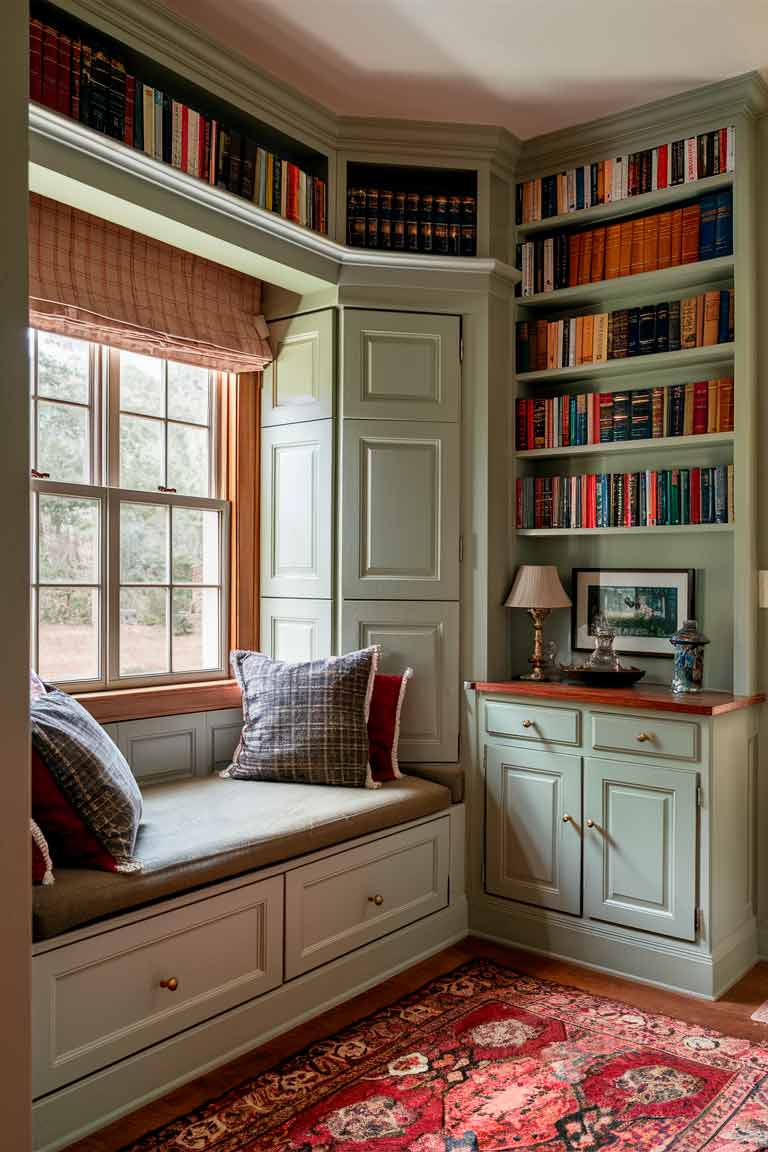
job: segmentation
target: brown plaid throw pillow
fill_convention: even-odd
[[[240,650],[231,653],[231,665],[243,693],[244,728],[231,765],[223,774],[232,778],[357,787],[374,786],[369,770],[367,720],[379,649],[375,647],[342,656],[303,663],[288,663],[274,660],[260,653]]]

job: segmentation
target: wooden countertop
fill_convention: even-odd
[[[716,716],[762,703],[766,698],[766,693],[758,693],[748,696],[737,696],[723,691],[704,691],[698,694],[675,695],[668,687],[660,685],[638,686],[620,689],[604,688],[592,688],[580,685],[556,682],[537,682],[518,680],[503,682],[471,682],[468,686],[481,693],[498,694],[547,700],[566,701],[631,709],[659,711],[708,716]]]

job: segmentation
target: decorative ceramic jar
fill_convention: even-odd
[[[686,620],[682,626],[669,640],[675,649],[672,684],[672,691],[676,693],[697,693],[702,691],[703,673],[703,647],[711,641],[699,630],[696,620]]]

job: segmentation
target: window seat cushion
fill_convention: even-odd
[[[328,786],[309,788],[301,784],[228,780],[212,776],[146,787],[143,815],[134,853],[143,866],[141,873],[121,874],[75,868],[56,868],[55,886],[34,888],[33,934],[36,941],[48,939],[88,923],[191,890],[436,813],[451,806],[451,793],[443,786],[412,776],[390,781],[375,790]]]

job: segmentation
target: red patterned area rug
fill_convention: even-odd
[[[482,959],[468,963],[301,1053],[132,1145],[131,1152],[431,1152],[593,1152],[605,1148],[643,1152],[757,1152],[768,1148],[768,1048],[546,981],[535,979]]]

